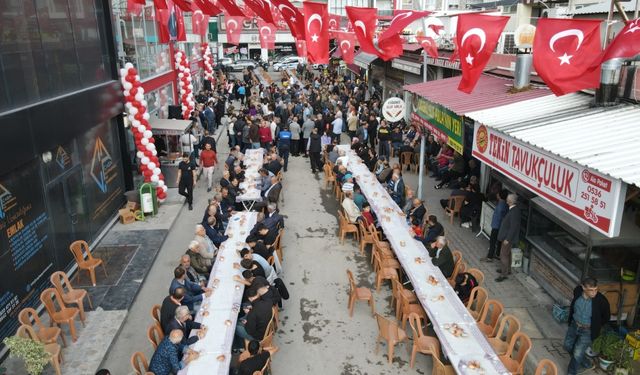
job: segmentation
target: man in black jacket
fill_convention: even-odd
[[[610,319],[610,308],[609,303],[605,296],[598,292],[597,279],[589,277],[582,281],[581,285],[574,288],[574,296],[570,306],[569,317],[569,328],[566,335],[564,343],[564,347],[570,354],[571,358],[568,369],[568,375],[575,375],[590,369],[594,368],[593,362],[586,356],[586,351],[591,345],[592,341],[600,335],[601,329]]]
[[[449,279],[453,273],[455,264],[452,253],[446,244],[446,240],[444,236],[440,236],[431,245],[431,250],[429,251],[433,265],[439,267],[444,276]]]
[[[267,327],[272,317],[272,311],[273,303],[262,298],[262,295],[266,294],[270,286],[265,286],[257,289],[250,288],[247,295],[248,299],[251,304],[251,306],[244,307],[243,311],[247,314],[242,318],[241,318],[236,327],[236,334],[240,339],[256,340],[260,341],[264,338]]]
[[[194,344],[196,342],[206,334],[206,327],[202,326],[200,323],[194,322],[187,306],[178,306],[175,311],[175,317],[167,323],[165,335],[176,329],[183,331],[183,336],[181,344],[183,347]],[[198,330],[197,335],[189,336],[192,329]]]
[[[320,160],[320,156],[322,151],[321,138],[318,133],[318,129],[316,126],[312,131],[306,146],[307,151],[308,155],[309,153],[312,173],[317,173],[317,171],[323,169]]]
[[[501,268],[498,272],[502,275],[495,280],[498,282],[504,281],[511,272],[511,249],[518,244],[520,231],[521,217],[521,212],[517,205],[517,194],[509,194],[507,197],[506,202],[509,208],[507,213],[501,223],[498,235],[498,240],[501,244],[500,258],[501,262]]]
[[[168,295],[163,301],[161,305],[160,314],[160,323],[164,334],[167,335],[171,332],[166,328],[171,320],[174,319],[176,310],[181,304],[185,293],[185,289],[181,287],[174,289],[172,294]]]

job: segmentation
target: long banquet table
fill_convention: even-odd
[[[245,167],[245,181],[241,183],[239,187],[245,192],[237,196],[236,200],[243,203],[246,210],[251,210],[256,201],[261,201],[261,191],[259,187],[259,170],[262,168],[264,156],[264,151],[261,147],[257,149],[249,149],[245,151],[244,163]]]
[[[479,329],[474,318],[470,314],[438,267],[433,265],[427,250],[421,242],[414,239],[411,233],[410,228],[402,211],[362,161],[349,146],[339,146],[348,156],[347,169],[352,173],[371,207],[375,212],[387,238],[415,290],[417,297],[427,313],[441,344],[442,349],[458,374],[472,375],[487,374],[509,374],[495,352]],[[454,323],[464,330],[463,336],[455,336],[450,332]]]
[[[239,311],[244,290],[244,285],[233,280],[234,276],[241,276],[241,270],[233,267],[234,263],[240,263],[239,251],[246,246],[244,241],[257,221],[257,212],[241,212],[233,215],[230,219],[225,234],[231,236],[219,248],[214,265],[209,278],[208,287],[214,289],[212,295],[204,298],[200,309],[197,313],[195,320],[203,324],[207,327],[206,335],[190,347],[194,350],[200,352],[200,356],[179,372],[179,375],[228,375],[230,366],[232,345]]]

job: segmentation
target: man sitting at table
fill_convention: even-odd
[[[272,317],[272,301],[262,298],[262,296],[268,292],[270,286],[266,286],[256,289],[250,289],[247,293],[247,297],[251,305],[243,308],[243,310],[246,315],[240,319],[236,327],[236,334],[240,339],[255,340],[261,341],[265,335],[266,329]]]
[[[207,236],[212,242],[218,248],[222,243],[228,239],[228,236],[221,234],[217,227],[217,222],[216,217],[212,216],[208,218],[206,223],[203,223]]]
[[[249,357],[240,361],[238,369],[238,375],[253,375],[255,371],[260,372],[268,362],[271,356],[278,351],[278,347],[267,347],[260,349],[260,342],[256,340],[249,341],[248,349]]]
[[[207,279],[205,275],[200,275],[191,265],[191,257],[187,254],[183,254],[180,260],[180,266],[186,271],[187,279],[192,282],[198,284],[202,286],[205,284]]]
[[[258,171],[260,176],[257,182],[260,184],[261,195],[268,190],[272,183],[271,182],[271,178],[274,174],[264,168],[262,168]]]
[[[165,335],[169,334],[171,332],[167,328],[168,323],[175,317],[175,312],[177,308],[182,305],[182,301],[184,297],[185,289],[181,287],[179,287],[174,290],[174,292],[165,297],[161,305],[160,314],[160,322],[162,330]]]
[[[461,196],[465,197],[465,201],[468,197],[470,192],[469,185],[468,183],[463,181],[460,185],[460,189],[455,189],[450,193],[450,197]],[[449,199],[442,199],[441,198],[440,203],[444,210],[445,209],[449,206]]]
[[[202,287],[198,284],[190,281],[186,279],[186,271],[180,266],[175,268],[174,273],[174,278],[171,283],[169,293],[172,295],[176,288],[181,287],[185,288],[185,295],[182,303],[192,311],[194,310],[194,305],[200,303],[203,298],[203,294],[207,296],[211,294],[211,289],[206,287]]]
[[[476,279],[472,274],[464,272],[459,274],[456,276],[454,290],[462,302],[466,305],[469,299],[472,289],[479,285]]]
[[[172,330],[168,336],[167,334],[158,346],[151,359],[148,370],[156,375],[165,375],[176,374],[187,365],[194,360],[198,358],[199,353],[194,351],[189,350],[185,359],[181,361],[182,353],[180,350],[180,345],[183,338],[183,332],[180,330]]]
[[[354,202],[358,208],[362,211],[363,209],[363,205],[367,202],[365,196],[362,194],[361,189],[359,185],[355,184],[353,189],[354,193],[353,194],[353,198]]]
[[[267,248],[271,248],[273,246],[278,235],[278,230],[272,230],[262,222],[256,224],[254,234],[247,237],[246,243],[253,242],[262,242]]]
[[[434,215],[429,215],[427,219],[427,230],[423,238],[415,238],[423,242],[424,246],[429,249],[432,243],[440,236],[444,236],[444,229],[441,223],[439,223],[437,217]]]
[[[245,176],[245,172],[244,171],[240,165],[235,165],[233,169],[230,174],[231,179],[236,179],[240,182],[244,181]]]
[[[268,156],[268,160],[267,161],[263,166],[263,168],[267,169],[267,170],[275,175],[277,175],[280,170],[282,169],[282,165],[278,159],[278,155],[275,153],[273,153]]]
[[[412,222],[415,218],[418,222],[422,223],[424,216],[426,213],[426,209],[421,199],[415,198],[412,202],[412,208],[410,209],[408,217],[410,222]]]
[[[240,255],[243,261],[247,260],[251,261],[251,264],[247,263],[246,266],[241,262],[242,267],[249,270],[253,270],[254,263],[258,263],[257,264],[264,274],[264,277],[271,283],[277,277],[275,271],[265,258],[258,254],[253,253],[250,249],[246,248],[241,250]],[[259,272],[255,274],[260,274]]]
[[[443,236],[438,236],[436,241],[431,244],[431,249],[429,252],[432,259],[433,265],[439,267],[444,276],[448,278],[452,275],[454,267],[454,260],[452,254],[450,250],[446,244],[446,238]]]
[[[264,225],[271,231],[276,232],[281,228],[284,228],[284,216],[280,215],[277,209],[277,205],[271,202],[267,206],[267,212],[262,223]]]
[[[178,306],[175,311],[174,318],[167,323],[165,334],[174,330],[181,330],[183,333],[183,338],[181,342],[182,348],[193,344],[206,335],[206,328],[197,322],[194,322],[187,306]],[[193,336],[190,336],[191,330],[198,330],[197,334]]]
[[[353,224],[356,224],[358,219],[361,215],[360,211],[356,205],[353,200],[353,195],[351,191],[344,192],[344,198],[342,202],[342,207],[346,215],[348,221]]]
[[[371,225],[372,225],[376,226],[376,222],[374,217],[371,211],[371,207],[370,207],[369,203],[365,202],[363,205],[363,208],[361,212],[361,215],[364,223],[367,228]]]

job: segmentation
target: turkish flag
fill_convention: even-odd
[[[220,5],[226,10],[225,14],[228,14],[232,16],[245,16],[241,9],[236,5],[234,1],[228,0],[217,0],[218,4]]]
[[[212,3],[208,0],[194,0],[193,3],[197,5],[200,10],[205,14],[209,16],[216,16],[223,12],[222,11],[222,10],[217,7]]]
[[[335,15],[331,14],[330,16],[329,14],[329,37],[333,39],[334,38],[336,37],[335,31],[340,31],[341,17],[340,15]]]
[[[344,61],[349,64],[352,64],[354,60],[354,53],[355,49],[356,37],[355,33],[351,32],[343,31],[337,31],[336,33],[338,41],[338,47]]]
[[[425,11],[401,10],[394,10],[394,16],[389,25],[387,29],[382,34],[379,38],[379,41],[384,41],[384,40],[393,36],[398,35],[408,26],[413,22],[421,18],[426,17],[433,12]]]
[[[167,9],[167,5],[165,0],[153,0],[155,9]]]
[[[431,37],[421,36],[417,36],[416,38],[418,42],[422,47],[427,54],[435,59],[439,58],[438,57],[438,46],[435,40]]]
[[[303,4],[303,11],[305,19],[306,30],[305,31],[306,39],[307,56],[310,63],[321,64],[327,64],[329,61],[329,22],[325,22],[328,18],[328,8],[327,4],[305,1]]]
[[[186,41],[186,30],[184,20],[183,13],[180,7],[174,5],[174,13],[176,25],[176,41]]]
[[[145,3],[145,0],[127,0],[127,12],[131,14],[137,15],[141,15],[140,14]]]
[[[480,14],[460,14],[458,18],[456,39],[462,72],[462,78],[458,87],[458,90],[468,93],[472,92],[483,70],[495,49],[500,36],[509,19],[509,16],[491,16]]]
[[[533,44],[533,61],[536,71],[553,92],[558,96],[588,88],[593,88],[599,86],[601,49],[600,34],[600,20],[555,19],[545,18],[539,20]]]
[[[245,18],[244,16],[230,16],[227,14],[224,15],[224,20],[227,38],[227,43],[235,45],[238,45],[240,40],[241,35]]]
[[[270,23],[268,23],[261,19],[258,19],[259,36],[261,45],[261,48],[274,49],[275,45],[275,37],[276,29],[274,25]]]
[[[377,8],[366,8],[346,6],[347,15],[355,33],[355,35],[360,45],[361,51],[372,54],[378,55],[379,53],[373,42],[374,34],[376,28],[377,16]]]
[[[209,21],[209,16],[203,13],[203,11],[199,8],[195,2],[191,2],[192,12],[192,32],[195,34],[200,35],[204,37],[208,31]]]
[[[244,5],[240,7],[241,10],[245,16],[245,17],[250,18],[252,18],[257,17],[257,16],[250,7],[248,7],[246,3]]]
[[[306,58],[307,54],[306,45],[306,41],[304,40],[296,40],[296,48],[297,56]]]
[[[177,5],[180,9],[181,10],[187,12],[191,12],[191,4],[189,1],[183,0],[173,0],[175,5]]]
[[[292,35],[297,39],[305,39],[305,24],[304,26],[305,19],[301,12],[294,6],[293,6],[289,0],[271,0],[271,2],[278,10],[281,14],[282,17],[289,27]]]
[[[266,22],[270,23],[275,25],[275,22],[271,12],[271,8],[269,3],[263,0],[244,0],[245,5],[252,10],[255,14]]]
[[[171,41],[186,41],[186,34],[182,12],[179,8],[175,6],[172,0],[166,0],[167,9],[155,8],[156,16],[156,20],[158,28],[158,38],[160,44],[168,43]]]
[[[603,57],[601,61],[602,62],[615,58],[629,58],[640,54],[640,18],[627,23],[605,50]]]

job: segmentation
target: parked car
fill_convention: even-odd
[[[259,65],[255,60],[247,59],[240,59],[228,65],[228,69],[231,71],[241,71],[245,69],[254,69]]]
[[[273,70],[276,71],[289,70],[296,69],[297,65],[302,62],[302,58],[297,56],[288,56],[280,61],[273,64]]]
[[[220,58],[214,67],[215,68],[213,69],[226,71],[231,63],[233,63],[233,60],[230,58]]]

